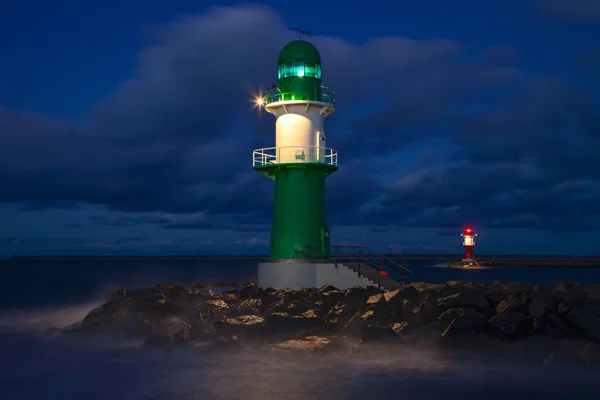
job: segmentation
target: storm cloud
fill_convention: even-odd
[[[600,171],[597,153],[600,143],[600,119],[596,94],[560,75],[528,72],[519,66],[522,50],[494,44],[477,51],[458,41],[442,39],[423,40],[401,37],[378,37],[355,44],[338,37],[315,36],[311,39],[323,54],[323,83],[336,89],[338,110],[327,121],[328,144],[340,151],[340,171],[328,178],[329,216],[335,226],[459,227],[468,220],[490,228],[522,228],[558,231],[574,218],[583,220],[578,229],[599,229]],[[75,122],[0,107],[0,202],[19,204],[23,212],[42,209],[72,209],[84,204],[104,207],[107,214],[90,216],[84,225],[152,225],[165,229],[222,229],[263,232],[268,230],[273,191],[272,182],[251,170],[251,150],[274,145],[274,117],[252,108],[251,99],[276,79],[276,57],[288,37],[286,21],[270,8],[254,6],[214,8],[201,15],[189,15],[151,32],[152,43],[138,53],[137,72]],[[598,19],[597,2],[539,0],[543,10],[578,20]]]

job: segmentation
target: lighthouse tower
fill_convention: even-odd
[[[322,85],[321,55],[314,45],[304,40],[295,40],[288,43],[281,51],[278,58],[278,83],[266,92],[265,96],[257,99],[257,103],[276,118],[275,147],[258,149],[253,152],[253,169],[274,181],[275,191],[269,262],[258,264],[258,281],[261,286],[277,288],[288,287],[293,289],[338,283],[329,268],[337,268],[328,259],[330,248],[330,232],[326,220],[325,197],[325,180],[332,173],[338,170],[336,151],[326,147],[324,119],[334,111],[334,90]]]
[[[474,249],[475,243],[474,239],[477,235],[473,230],[471,226],[467,226],[461,235],[463,237],[464,255],[463,261],[467,262],[471,262],[475,261],[474,254]]]

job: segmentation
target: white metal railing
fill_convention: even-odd
[[[280,147],[274,147],[258,149],[253,151],[253,167],[271,165],[285,163],[321,163],[333,166],[337,166],[338,162],[338,152],[331,148],[315,146],[284,146]]]

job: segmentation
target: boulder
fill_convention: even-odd
[[[321,294],[318,299],[313,303],[323,311],[327,312],[333,308],[337,304],[344,301],[345,292],[337,290],[334,290]]]
[[[539,298],[535,298],[530,301],[528,308],[529,314],[529,315],[535,318],[540,317],[544,315],[548,312],[548,308],[547,303],[543,300]]]
[[[405,286],[403,288],[388,292],[384,293],[384,297],[387,304],[388,309],[393,312],[397,312],[402,309],[403,300],[406,299],[414,303],[418,303],[419,291],[413,286]]]
[[[527,295],[529,301],[533,301],[535,299],[539,299],[545,302],[548,308],[549,312],[555,313],[557,310],[557,306],[558,306],[556,297],[554,293],[549,289],[542,285],[536,284],[537,285],[532,285],[531,289]]]
[[[262,309],[263,301],[258,298],[253,298],[247,299],[242,300],[237,303],[233,304],[231,307],[235,314],[240,315],[259,314]]]
[[[442,309],[446,310],[451,308],[460,307],[488,308],[489,304],[482,290],[474,289],[463,292],[460,292],[450,296],[444,297],[438,300],[438,306]]]
[[[343,342],[335,337],[326,337],[316,336],[307,336],[301,339],[288,340],[268,345],[263,348],[263,350],[270,351],[284,351],[307,352],[326,352],[340,350],[344,348]]]
[[[567,320],[576,327],[584,332],[593,339],[600,341],[600,310],[593,307],[574,307],[566,316]]]
[[[432,322],[437,320],[440,314],[440,309],[438,305],[438,293],[434,292],[428,292],[425,296],[421,302],[419,307],[423,310],[425,322]]]
[[[276,312],[271,314],[266,318],[267,332],[274,333],[296,333],[300,334],[304,332],[326,332],[330,331],[325,322],[320,318],[313,314],[308,313],[304,315],[291,315],[287,313],[280,312]]]
[[[230,335],[244,336],[245,335],[258,333],[266,324],[265,319],[257,315],[243,315],[235,317],[217,321],[213,324],[214,328],[220,333]]]
[[[343,327],[342,331],[345,335],[356,336],[361,336],[364,326],[378,326],[382,327],[389,326],[389,313],[385,305],[385,301],[377,301],[379,302],[369,304],[368,307],[355,313],[349,321]]]
[[[253,282],[247,282],[249,283],[245,283],[239,292],[239,295],[240,299],[252,299],[256,298],[261,294],[262,290],[262,288],[257,283]]]
[[[327,324],[333,327],[341,328],[347,324],[350,320],[359,310],[363,309],[363,304],[355,302],[349,303],[339,302],[328,312],[324,319]]]
[[[458,316],[463,314],[465,309],[461,307],[456,307],[458,308],[452,308],[445,311],[439,316],[438,320],[449,324],[451,322]]]
[[[172,339],[177,335],[181,337],[189,337],[190,327],[187,321],[175,316],[165,316],[154,322],[151,327],[152,334],[158,336],[163,336]]]
[[[545,334],[557,339],[568,338],[572,338],[576,336],[575,331],[571,327],[564,323],[558,315],[554,314],[546,314],[548,315],[538,316],[534,318],[534,332],[539,333]]]
[[[439,341],[443,343],[452,342],[456,340],[463,340],[474,339],[481,332],[483,332],[488,324],[488,318],[482,314],[472,309],[463,309],[463,313],[454,318],[442,333],[439,338]]]
[[[403,302],[401,314],[402,321],[407,322],[408,326],[412,328],[420,326],[426,322],[427,314],[427,309],[417,306],[408,299],[404,299]],[[393,322],[398,322],[394,320]]]
[[[318,290],[318,291],[319,294],[323,294],[328,293],[334,291],[338,291],[340,290],[331,285],[326,284]]]
[[[495,309],[497,313],[516,312],[523,314],[527,314],[529,311],[527,304],[527,298],[525,295],[521,295],[517,296],[510,294],[502,301],[497,305]]]
[[[494,316],[490,319],[490,322],[495,329],[496,333],[502,338],[515,341],[530,335],[534,332],[533,324],[533,320],[530,316],[514,311],[508,311],[510,312],[501,313]]]
[[[344,290],[345,294],[344,303],[348,304],[355,303],[364,304],[371,294],[364,288],[357,286]]]

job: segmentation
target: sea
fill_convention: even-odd
[[[246,282],[256,280],[257,259],[252,258],[75,258],[71,259],[31,258],[0,260],[3,285],[0,290],[0,400],[105,399],[141,400],[168,399],[439,399],[538,399],[600,399],[600,367],[570,361],[550,362],[512,355],[498,358],[474,353],[450,356],[435,349],[400,348],[376,350],[359,356],[355,354],[328,356],[298,353],[266,353],[253,349],[232,353],[217,353],[206,355],[187,349],[140,349],[140,342],[105,339],[89,341],[74,340],[51,329],[68,327],[81,321],[90,310],[103,303],[107,291],[123,288],[130,290],[155,286],[160,283],[184,283],[226,281]],[[518,267],[465,270],[438,267],[443,260],[409,260],[406,265],[413,271],[409,281],[439,283],[454,280],[479,283],[492,281],[550,284],[559,280],[583,283],[600,283],[600,268],[522,268]]]

